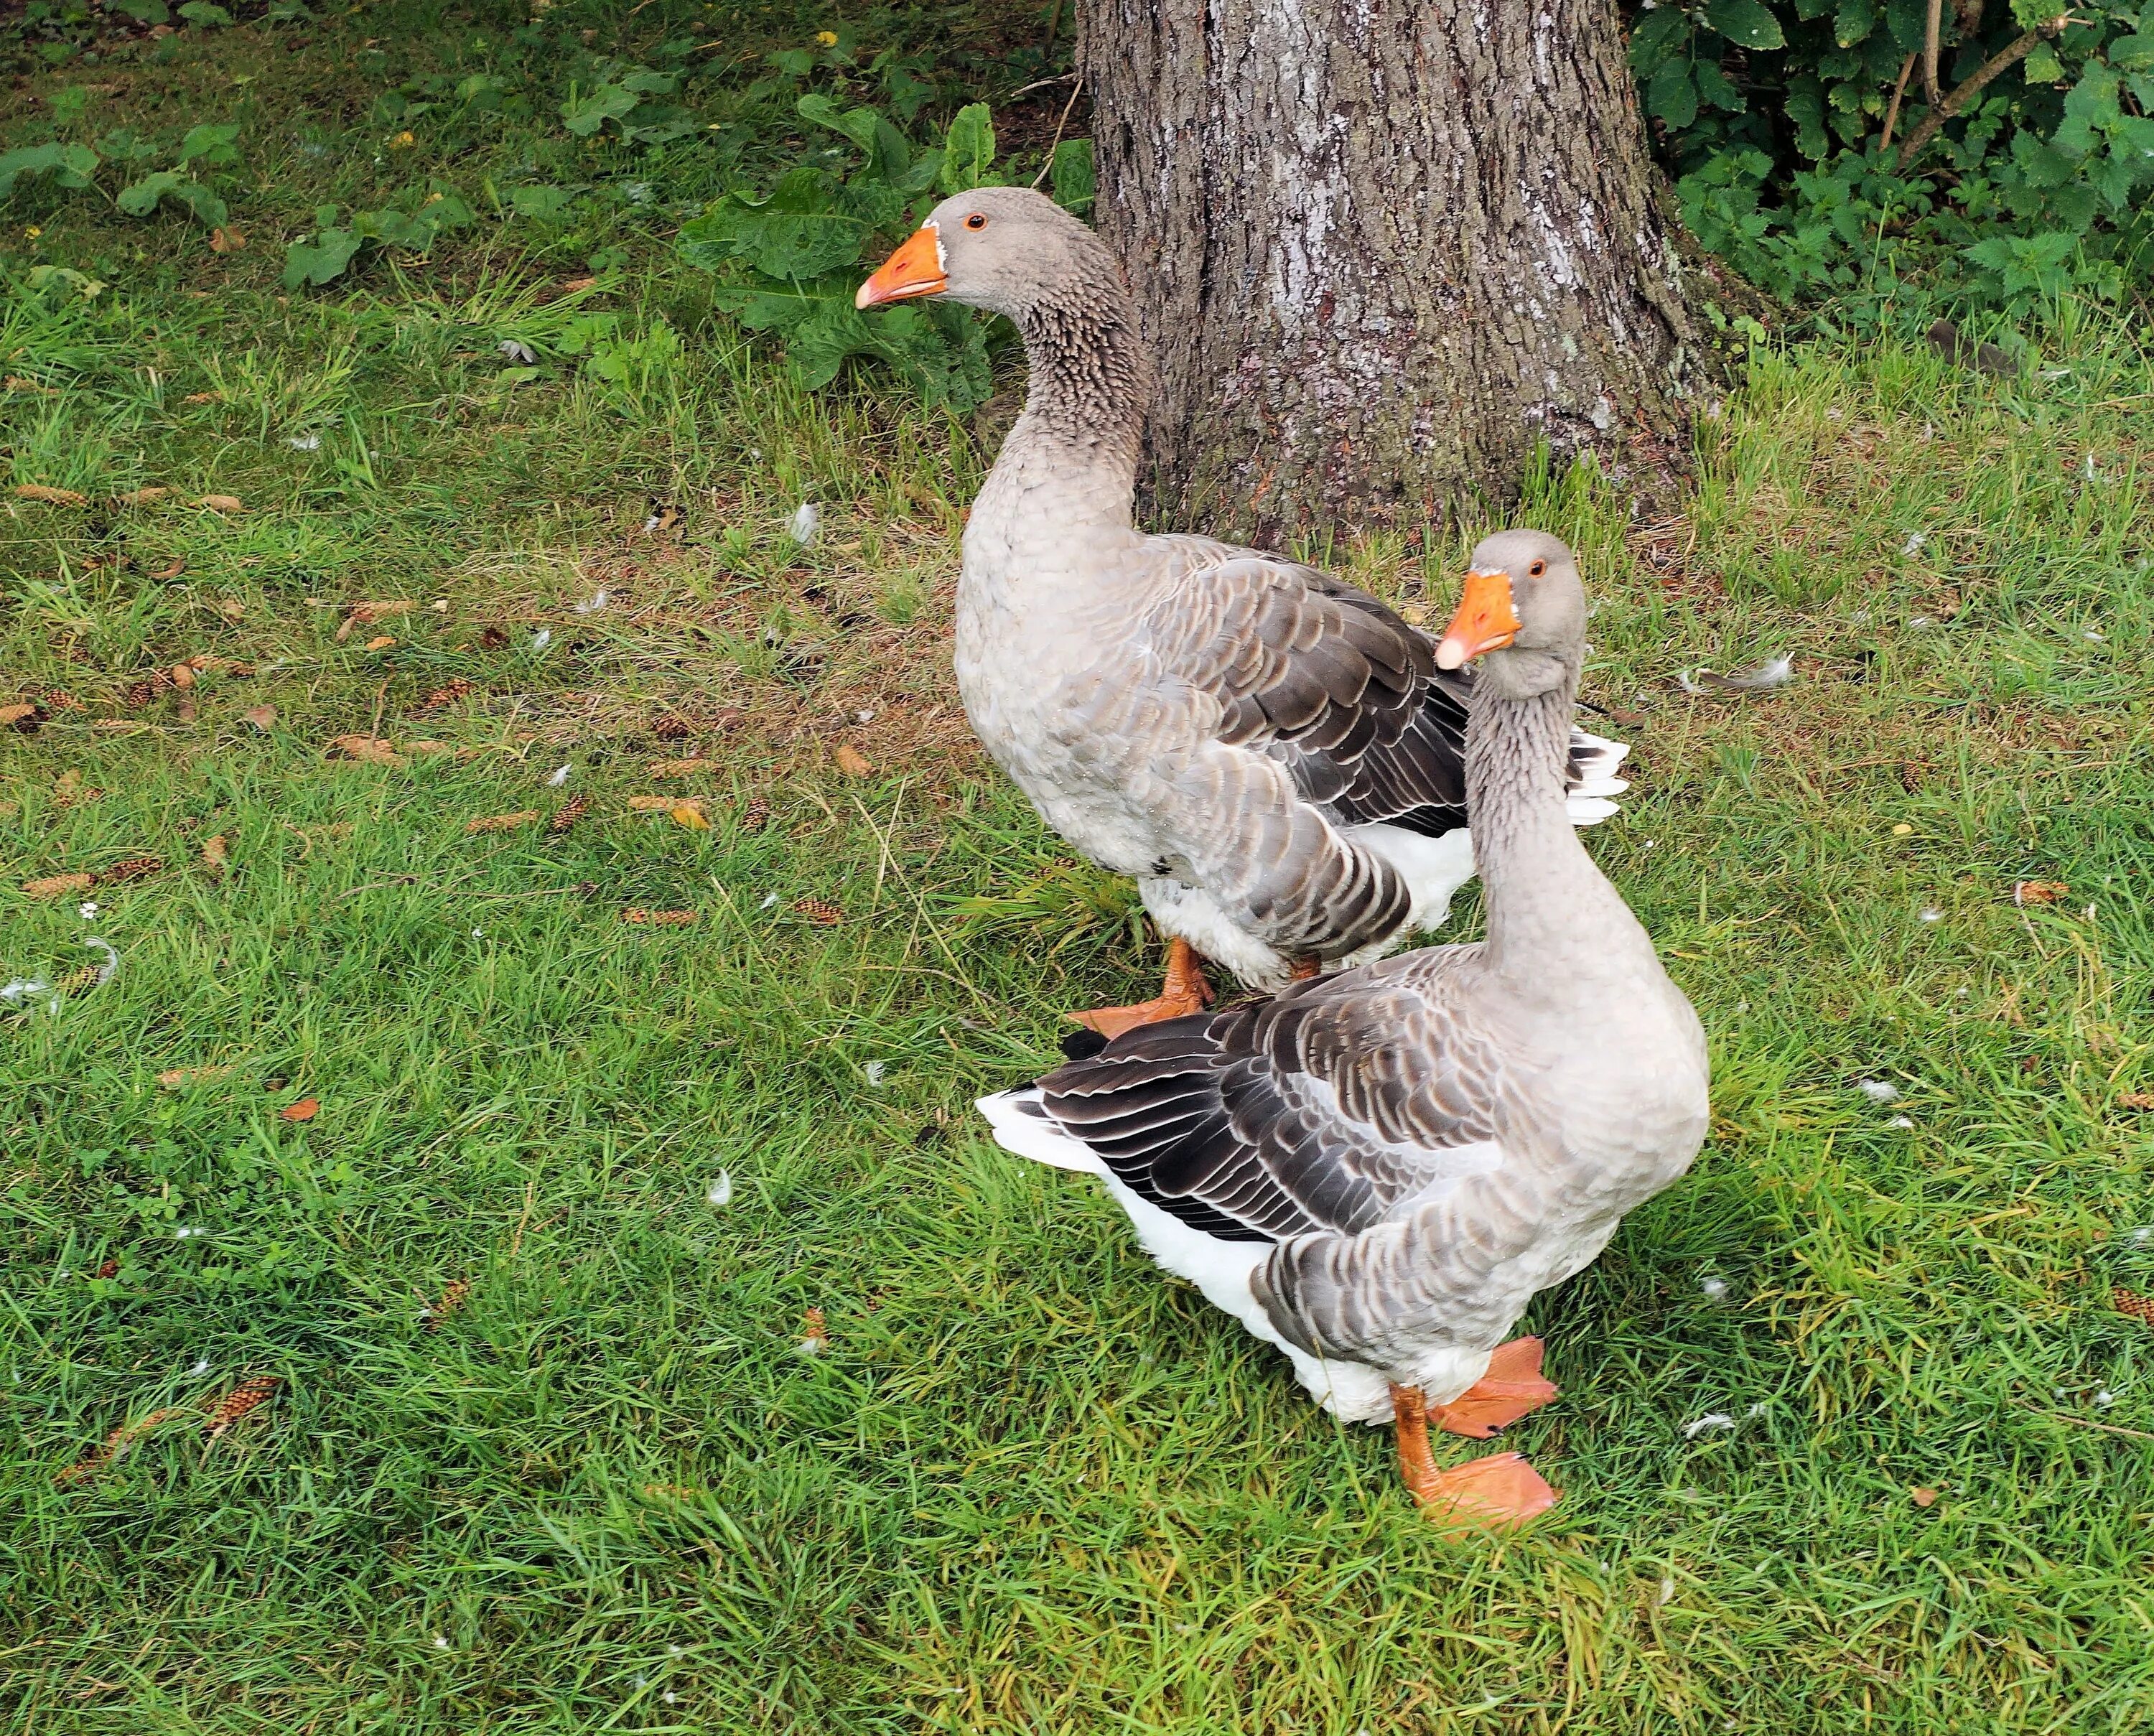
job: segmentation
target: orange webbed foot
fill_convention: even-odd
[[[1401,1477],[1416,1501],[1432,1520],[1448,1528],[1473,1526],[1499,1529],[1525,1522],[1553,1507],[1559,1495],[1516,1452],[1489,1455],[1438,1472],[1431,1456],[1427,1430],[1430,1410],[1420,1389],[1395,1386],[1391,1389]]]
[[[1552,1509],[1559,1495],[1517,1452],[1508,1452],[1475,1458],[1439,1473],[1422,1504],[1431,1518],[1442,1524],[1501,1529],[1520,1524]]]
[[[1442,1430],[1470,1438],[1484,1439],[1558,1396],[1559,1389],[1540,1374],[1544,1343],[1537,1337],[1528,1336],[1510,1341],[1493,1352],[1485,1375],[1459,1397],[1446,1404],[1429,1407],[1429,1422]]]
[[[1069,1015],[1075,1022],[1110,1039],[1139,1026],[1202,1012],[1212,1003],[1215,994],[1203,974],[1201,960],[1187,942],[1176,938],[1171,947],[1165,982],[1160,996],[1141,1003],[1090,1010]]]

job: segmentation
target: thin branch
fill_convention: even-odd
[[[1932,110],[1939,107],[1941,100],[1937,80],[1942,0],[1928,0],[1924,43],[1922,50],[1923,89],[1927,102]]]
[[[2068,15],[2063,15],[2028,31],[1993,57],[1927,114],[1901,151],[1894,166],[1895,172],[1902,172],[1937,133],[1986,87],[2031,52],[2040,41],[2058,33],[2068,21]]]
[[[1905,60],[1894,88],[1885,120],[1880,146],[1881,151],[1890,148],[1900,112],[1902,97],[1917,58],[1911,54]]]
[[[1083,91],[1083,82],[1081,78],[1074,84],[1046,154],[1046,161],[1032,186],[1036,189],[1045,181],[1051,171],[1055,152],[1062,139],[1066,125],[1075,104]]]

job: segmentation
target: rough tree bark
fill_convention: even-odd
[[[1447,523],[1462,497],[1515,498],[1524,460],[1539,438],[1560,457],[1587,449],[1659,457],[1678,446],[1690,404],[1709,385],[1711,360],[1686,298],[1673,237],[1658,205],[1614,0],[1084,0],[1080,64],[1094,103],[1100,228],[1127,264],[1161,374],[1148,437],[1150,507],[1181,523],[1272,539],[1304,529]]]

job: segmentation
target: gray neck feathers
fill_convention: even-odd
[[[1025,310],[1018,320],[1026,349],[1030,377],[1025,412],[1026,439],[1057,448],[1057,462],[1075,468],[1104,470],[1132,491],[1151,387],[1151,366],[1127,293],[1104,252],[1097,260],[1089,259]]]
[[[1506,697],[1486,675],[1477,684],[1465,744],[1467,803],[1477,865],[1484,885],[1490,957],[1499,971],[1532,978],[1574,951],[1584,913],[1598,913],[1603,901],[1616,896],[1581,845],[1567,814],[1565,789],[1576,682],[1575,667],[1553,689],[1524,697]]]

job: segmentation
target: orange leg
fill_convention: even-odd
[[[1075,1022],[1110,1039],[1137,1026],[1203,1011],[1215,997],[1203,973],[1201,959],[1187,942],[1177,937],[1171,944],[1164,985],[1160,996],[1145,1003],[1090,1010],[1069,1015]]]
[[[1503,1529],[1529,1520],[1553,1507],[1559,1495],[1517,1453],[1489,1455],[1438,1472],[1431,1456],[1427,1426],[1430,1408],[1421,1388],[1391,1386],[1401,1475],[1413,1497],[1432,1519],[1445,1525]]]
[[[1428,1422],[1446,1432],[1478,1439],[1487,1439],[1500,1429],[1557,1397],[1559,1389],[1541,1375],[1542,1341],[1536,1337],[1522,1337],[1499,1347],[1492,1356],[1487,1373],[1473,1386],[1450,1403],[1429,1407]]]

